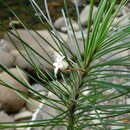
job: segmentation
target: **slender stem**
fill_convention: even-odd
[[[69,119],[68,130],[74,130],[75,124],[74,122],[75,118],[74,114],[76,106],[76,103],[73,102],[71,108],[70,107]]]
[[[70,130],[74,130],[75,128],[75,112],[77,104],[77,102],[79,95],[80,88],[82,76],[83,76],[83,72],[78,72],[78,79],[75,85],[75,94],[73,98],[72,96],[72,100],[69,108],[69,113],[68,128],[66,129]]]

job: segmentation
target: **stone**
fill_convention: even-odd
[[[84,47],[83,40],[79,39],[77,39],[77,43],[76,42],[76,41],[73,34],[72,33],[71,37],[68,37],[67,44],[68,42],[68,46],[73,54],[73,55],[77,55],[78,53],[77,54],[78,50],[77,45],[75,45],[78,43],[80,50],[80,51],[82,55],[84,51]],[[71,54],[70,56],[68,51],[67,55],[68,54],[71,59]]]
[[[43,38],[47,40],[45,41],[40,37],[33,31],[31,30],[27,31],[23,29],[18,29],[17,31],[22,39],[31,47],[38,53],[39,53],[40,57],[29,49],[27,49],[30,56],[30,57],[28,57],[27,53],[26,52],[20,43],[21,42],[14,37],[15,36],[10,35],[11,39],[15,42],[18,48],[25,57],[32,63],[33,62],[29,59],[31,57],[31,58],[36,65],[40,67],[43,71],[47,69],[52,72],[53,72],[54,68],[54,66],[52,65],[54,61],[54,59],[55,49],[59,50],[59,47],[58,47],[61,43],[62,41],[62,46],[64,45],[70,48],[69,49],[68,51],[64,46],[64,50],[69,58],[73,58],[70,52],[70,49],[74,55],[77,55],[77,51],[76,42],[74,37],[73,34],[71,36],[67,36],[69,35],[63,33],[57,32],[57,34],[59,38],[59,40],[58,40],[54,37],[52,38],[48,32],[47,30],[40,30],[36,32],[43,37]],[[10,39],[6,36],[8,35],[6,33],[4,39],[10,43],[8,46],[8,48],[11,54],[16,57],[15,65],[19,65],[22,68],[32,70],[33,68],[18,52],[11,43]],[[81,35],[76,39],[78,39],[78,43],[80,48],[81,53],[83,54],[83,48],[84,50],[83,44],[83,40],[81,39]],[[47,59],[50,63],[50,64],[46,61],[44,60]],[[33,37],[31,36],[30,36],[29,32],[33,35]],[[80,35],[77,32],[76,36]],[[48,42],[52,45],[48,45],[47,41]],[[35,41],[33,38],[34,37],[35,37]],[[56,48],[54,49],[53,48],[53,47]],[[40,58],[43,57],[45,58]],[[59,41],[60,39],[60,43]],[[39,42],[36,42],[37,41]]]
[[[59,112],[52,108],[46,105],[44,105],[44,100],[43,103],[40,103],[39,107],[38,107],[32,117],[32,121],[35,120],[40,120],[51,119],[53,114],[55,117],[58,113],[59,115]],[[48,95],[48,97],[54,99],[58,100],[58,97],[50,92]],[[56,130],[66,130],[65,127],[61,126],[59,126],[52,129]],[[29,128],[26,130],[42,130],[43,128],[44,127],[41,127],[37,128]],[[62,107],[60,108],[65,109],[64,106],[61,105],[58,107]],[[47,130],[51,127],[46,127],[46,129],[44,130]],[[36,124],[34,123],[29,123],[32,124]],[[59,105],[60,104],[57,104],[55,105]]]
[[[46,40],[47,41],[53,46],[56,50],[59,50],[57,43],[60,44],[58,40],[55,38],[54,37],[55,41],[53,39],[50,35],[47,30],[41,30],[37,31],[46,41],[39,37],[35,32],[30,30],[30,32],[35,38],[35,40],[30,35],[27,30],[19,29],[17,31],[22,39],[36,51],[42,56],[50,61],[50,63],[53,63],[53,59],[54,53],[55,50],[47,44]],[[11,44],[7,45],[10,52],[15,56],[16,56],[16,64],[20,65],[21,67],[26,68],[26,66],[29,66],[30,68],[30,65],[26,63],[26,62],[23,58],[17,51],[11,43],[10,39],[8,37],[6,33],[4,38],[9,43]],[[35,54],[33,53],[29,50],[30,51],[28,51],[31,57],[34,61],[34,62],[39,64],[39,60],[42,68],[44,69],[48,68],[50,70],[54,69],[52,68],[54,67],[46,62],[46,61]],[[70,40],[67,35],[63,33],[57,32],[59,37],[60,34],[59,40],[60,39],[63,43],[64,41],[65,46],[69,46],[70,50],[74,51],[73,50],[73,48],[76,46],[75,41],[73,36],[73,40]],[[28,58],[28,57],[24,49],[20,43],[21,42],[14,37],[15,36],[10,35],[11,39],[15,42],[18,48],[22,53],[24,55]],[[68,51],[65,47],[66,54],[71,57],[70,55],[70,51]],[[74,50],[75,54],[76,53],[78,52]],[[36,40],[35,42],[36,39],[38,42],[37,44]],[[47,52],[48,54],[44,53]],[[40,47],[39,45],[40,43]]]
[[[37,109],[33,115],[32,120],[32,121],[37,120],[44,120],[50,118],[50,116],[47,116],[49,115],[45,112],[43,111],[46,111],[51,114],[55,114],[53,115],[57,114],[56,111],[51,108],[46,106],[42,104],[40,104],[38,109]],[[52,129],[56,130],[65,130],[65,127],[61,126],[59,126]],[[26,130],[42,130],[43,128],[44,127],[38,127],[40,128],[35,127],[37,128],[33,127],[35,128],[29,128]],[[47,127],[43,129],[47,130],[51,127]],[[30,125],[32,124],[36,124],[34,123],[30,123]]]
[[[130,9],[130,1],[128,4],[128,8]]]
[[[14,121],[13,117],[12,117],[8,115],[3,111],[1,111],[0,114],[0,122],[13,122]],[[4,128],[6,129],[2,128],[0,130],[14,130],[14,128]],[[10,125],[11,125],[11,124],[10,123]]]
[[[0,51],[0,64],[1,62],[4,66],[8,67],[12,67],[15,60],[15,57],[8,53],[4,51]],[[0,68],[0,70],[1,70],[1,69]]]
[[[112,25],[115,26],[119,26],[117,27],[121,26],[125,26],[129,24],[130,24],[130,22],[129,17],[124,15],[124,16],[118,18],[118,17],[115,18]]]
[[[79,26],[78,28],[77,24],[73,24],[73,28],[75,32],[79,31]],[[68,32],[67,27],[64,27],[64,26],[59,29],[63,32],[67,32],[67,30]],[[72,30],[71,26],[69,26],[68,29],[71,30]]]
[[[121,17],[123,15],[122,10],[120,10],[117,15],[116,17]],[[115,11],[118,7],[119,9],[119,5],[116,5],[115,7]]]
[[[122,8],[123,15],[129,15],[130,11],[130,8],[126,6]]]
[[[0,110],[2,110],[2,104],[0,102]]]
[[[22,120],[31,119],[32,115],[32,113],[28,111],[23,111],[25,112],[21,112],[19,113],[14,115],[14,119],[15,121]]]
[[[124,127],[122,126],[111,126],[111,130],[117,130],[124,129]]]
[[[81,1],[79,0],[71,0],[69,1],[73,3],[73,4],[77,3],[77,5],[81,4]]]
[[[3,39],[1,39],[0,42],[0,51],[4,51],[6,52],[10,51],[8,50],[6,45],[8,44],[6,43],[7,41]]]
[[[52,50],[50,46],[47,43],[47,41],[53,46],[56,48],[57,48],[57,46],[52,37],[47,30],[38,30],[35,32],[32,30],[27,30],[29,31],[22,29],[17,29],[17,33],[13,30],[10,31],[15,34],[15,35],[20,37],[24,42],[34,49],[35,49],[34,47],[38,48],[36,50],[39,48],[37,47],[41,48],[41,47],[45,49],[50,49]],[[14,42],[19,50],[23,50],[24,48],[23,49],[23,45],[18,38],[11,34],[9,34],[10,38],[8,36],[8,31],[6,34],[5,32],[4,39],[5,40],[9,42],[6,44],[10,44],[8,46],[9,51],[16,49],[12,43],[10,39],[11,38]],[[58,32],[62,38],[66,41],[67,37],[67,35]],[[54,39],[56,40],[55,37]],[[43,40],[44,39],[46,40]]]
[[[29,98],[27,103],[26,104],[27,111],[28,110],[32,112],[35,112],[37,108],[40,104],[41,103],[31,98]]]
[[[0,103],[1,103],[4,110],[9,113],[15,113],[19,111],[24,105],[25,103],[24,99],[22,99],[19,95],[18,96],[14,90],[11,90],[11,89],[4,86],[0,85]],[[25,95],[28,91],[29,90],[13,78],[8,74],[6,72],[2,72],[1,74],[0,72],[0,81],[1,79],[4,83],[5,82],[15,89],[25,92]],[[19,80],[23,80],[26,79],[28,82],[28,78],[20,69],[19,72],[16,68],[13,68],[9,69],[10,72],[16,76]],[[24,76],[24,79],[23,78]]]
[[[80,21],[83,26],[86,26],[89,18],[89,11],[90,5],[88,5],[81,11],[80,16]],[[97,7],[95,6],[94,5],[93,10],[92,20],[94,20],[94,18],[97,12]]]
[[[130,104],[130,98],[127,98],[126,101],[127,104]]]
[[[28,110],[32,112],[35,112],[37,108],[40,104],[40,102],[38,102],[38,101],[31,98],[28,98],[28,102],[26,104],[27,111]],[[32,88],[36,91],[45,96],[49,95],[48,94],[48,91],[42,86],[39,84],[36,84],[32,85]]]
[[[17,50],[12,50],[10,53],[15,57],[15,61],[14,64],[17,65],[23,69],[30,68],[31,68],[31,66],[24,58]],[[21,52],[24,56],[26,53],[23,49]],[[26,58],[27,58],[27,57],[26,56]]]
[[[43,86],[47,86],[46,85],[42,86],[43,85],[39,84],[36,83],[32,85],[32,87],[35,91],[40,92],[44,91],[47,92],[47,89]]]
[[[56,29],[61,29],[61,31],[66,32],[67,30],[66,24],[64,18],[65,17],[61,17],[59,18],[55,21],[54,26]],[[76,21],[75,21],[71,19],[72,24],[74,31],[79,31],[80,29],[80,28]],[[72,30],[71,27],[70,23],[68,26],[69,31],[70,30]],[[68,19],[67,18],[67,20],[68,20]]]
[[[27,110],[26,107],[24,107],[20,109],[19,113],[25,112]]]
[[[84,30],[81,32],[82,31],[75,32],[75,35],[78,40],[83,40],[83,38],[84,35],[84,39],[88,38],[87,37],[87,30],[86,29]],[[74,38],[73,34],[74,35],[72,31],[71,34]],[[82,37],[82,32],[83,34],[83,35]]]
[[[15,128],[15,130],[27,130],[27,128],[23,128],[25,127],[21,128]],[[21,124],[16,124],[16,126],[23,125],[29,125],[26,123],[19,123]]]
[[[2,121],[6,122],[5,121],[11,122],[14,121],[13,117],[10,116],[3,111],[0,111],[0,119],[1,123]]]
[[[127,6],[123,6],[125,7],[121,8],[117,15],[117,17],[121,17],[127,15],[128,15],[128,14],[130,11],[130,10]],[[115,7],[115,10],[121,6],[117,4]]]
[[[33,31],[30,30],[30,33],[34,36],[32,37],[29,33],[29,32],[23,29],[18,29],[17,31],[19,34],[22,40],[24,41],[40,55],[39,57],[36,53],[35,53],[30,50],[29,48],[27,49],[30,56],[35,64],[40,65],[41,68],[44,69],[48,68],[47,69],[51,70],[53,69],[52,62],[53,64],[53,59],[54,51],[56,51],[52,48],[54,47],[55,49],[60,50],[59,49],[56,42],[55,42],[51,36],[48,32],[47,30],[41,30],[37,31],[38,34],[42,36],[45,40],[45,41]],[[20,66],[20,67],[24,68],[28,67],[32,69],[31,65],[27,63],[23,57],[22,57],[11,43],[10,39],[8,38],[7,34],[5,34],[4,39],[6,39],[6,42],[7,40],[9,44],[7,45],[10,52],[16,57],[16,62],[14,63]],[[25,50],[19,40],[15,37],[10,34],[11,39],[14,41],[17,47],[26,58],[30,60]],[[57,33],[60,35],[60,40],[63,39],[65,41],[67,41],[67,35],[62,33],[58,33],[60,32]],[[50,64],[46,61],[44,59],[44,58],[46,59],[50,62]],[[47,44],[48,41],[51,45],[51,46]],[[55,37],[54,39],[58,42],[58,41]],[[16,32],[11,31],[14,33]],[[45,57],[43,58],[40,57]],[[51,47],[52,45],[53,47]],[[34,37],[36,38],[33,38]]]

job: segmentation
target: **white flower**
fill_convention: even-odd
[[[68,68],[68,64],[65,60],[65,56],[60,52],[60,53],[55,52],[54,57],[54,61],[53,66],[55,67],[54,70],[54,74],[57,75],[59,69],[60,70],[66,70]]]

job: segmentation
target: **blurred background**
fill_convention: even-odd
[[[15,12],[20,18],[22,20],[26,23],[30,25],[32,25],[32,29],[44,29],[43,25],[41,25],[41,24],[38,20],[37,14],[35,14],[35,13],[29,1],[30,0],[4,0]],[[64,6],[64,0],[47,0],[52,20],[54,21],[59,17],[61,16],[61,10]],[[1,4],[0,5],[0,10],[1,8],[0,17],[0,22],[6,26],[7,28],[8,26],[10,21],[15,20],[17,19],[13,16],[13,15],[9,10],[9,9]],[[74,19],[75,17],[75,11],[74,2],[77,2],[79,6],[80,10],[81,10],[87,5],[85,4],[89,4],[89,0],[68,0],[68,5],[70,14]],[[43,11],[44,13],[45,11],[44,4],[44,0],[37,0],[37,2]],[[0,38],[2,38],[3,34],[3,32],[0,28]],[[96,0],[96,4],[98,4],[99,0]],[[120,0],[117,0],[117,2],[120,2]],[[130,6],[130,4],[129,4],[128,6]],[[130,3],[130,0],[129,2]]]
[[[30,0],[5,0],[5,1],[9,6],[10,7],[11,7],[20,18],[22,20],[26,22],[27,23],[32,25],[32,29],[42,29],[44,28],[38,20],[37,16],[34,11],[29,1]],[[48,1],[48,5],[52,18],[52,20],[54,20],[58,18],[60,15],[61,17],[61,9],[63,8],[64,4],[64,0],[46,0]],[[12,20],[16,20],[16,19],[13,15],[9,10],[9,9],[1,4],[0,5],[1,12],[0,15],[0,20],[4,25],[8,26],[11,19],[12,22]],[[81,9],[82,8],[85,6],[86,0],[80,0],[82,1],[74,0],[68,0],[68,5],[70,10],[70,14],[73,16],[75,15],[74,2],[74,1],[78,1],[78,3]],[[37,0],[37,2],[40,6],[43,11],[45,12],[44,4],[44,0]],[[0,39],[3,35],[3,33],[1,29],[0,32]]]
[[[0,105],[0,121],[3,121],[5,118],[5,121],[16,121],[20,120],[21,121],[27,119],[32,119],[32,116],[36,108],[31,105],[32,104],[27,103],[22,99],[17,104],[17,95],[10,96],[12,94],[12,90],[11,92],[1,87],[0,88],[0,100],[2,100],[2,105],[0,101]],[[36,14],[29,1],[30,0],[3,0],[16,14],[23,22],[30,26],[29,29],[33,30],[37,30],[37,32],[53,45],[54,44],[55,46],[55,43],[50,36],[47,30],[44,30],[46,25],[47,28],[48,26],[45,20],[44,25],[39,21],[38,16],[42,14]],[[7,34],[3,31],[1,27],[0,28],[0,62],[1,62],[6,66],[12,70],[17,76],[17,70],[14,66],[18,65],[23,69],[28,70],[30,74],[36,76],[34,72],[24,59],[14,47],[11,42],[9,38],[7,38]],[[76,39],[77,37],[79,43],[82,45],[82,37],[79,25],[77,21],[75,8],[74,3],[77,2],[80,12],[80,18],[81,24],[84,30],[83,31],[84,35],[87,36],[86,33],[86,24],[88,21],[89,4],[89,0],[67,0],[69,14],[70,14],[72,19],[74,30],[76,33]],[[64,0],[47,0],[50,13],[52,21],[53,21],[55,28],[59,31],[60,31],[62,37],[68,44],[73,51],[73,42],[70,41],[66,32],[65,23],[63,17],[61,18],[62,15],[61,10],[64,6]],[[128,25],[130,22],[130,17],[127,17],[128,13],[130,13],[130,0],[129,0],[128,4],[122,9],[121,10],[115,19],[115,20],[112,24],[113,27],[117,26]],[[7,29],[11,29],[9,28],[9,24],[11,21],[15,21],[17,20],[14,15],[13,15],[9,9],[0,3],[0,23],[2,23]],[[35,41],[27,31],[23,29],[16,30],[21,34],[21,38],[26,42],[33,48],[38,52],[43,55],[44,58],[45,54],[41,48],[39,50],[39,47]],[[34,84],[34,81],[30,81],[30,83],[35,90],[40,93],[47,95],[47,92],[43,89],[44,87],[39,84]],[[35,0],[38,4],[44,13],[46,14],[46,13],[44,5],[44,0]],[[97,11],[97,6],[100,0],[95,0],[96,2],[94,7],[93,16],[95,16],[95,15]],[[2,79],[7,79],[7,81],[11,81],[10,78],[8,79],[6,75],[2,73],[0,73],[4,78]],[[28,99],[34,104],[39,105],[39,102],[34,101],[36,100]],[[13,40],[19,45],[20,41],[13,37]],[[45,68],[49,68],[50,69],[46,63],[47,62],[42,61]],[[24,54],[25,52],[21,46],[18,48],[22,50],[19,50]],[[1,107],[4,103],[9,104],[9,108],[6,104],[5,108]],[[38,37],[39,43],[44,43],[43,40]],[[50,48],[44,47],[49,50],[46,51],[52,56],[50,52]],[[117,3],[116,8],[118,5],[121,0],[117,0]],[[117,22],[122,19],[123,19],[121,23],[116,24],[118,23]],[[14,130],[25,130],[25,129],[26,128],[22,129],[17,128],[17,129]],[[52,72],[53,71],[54,67],[51,67]],[[96,19],[92,18],[93,22]],[[15,129],[5,129],[8,130],[13,130]],[[19,25],[20,26],[16,28],[21,28],[19,23]],[[17,88],[20,85],[16,85]],[[126,17],[126,20],[123,18]],[[5,96],[5,95],[9,95],[9,96]],[[13,113],[12,115],[9,113]],[[31,33],[35,34],[34,32]],[[45,45],[47,44],[42,44]],[[25,92],[27,91],[26,89]]]

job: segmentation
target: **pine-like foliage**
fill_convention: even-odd
[[[55,43],[55,45],[53,45],[38,33],[34,30],[35,36],[28,29],[29,25],[27,25],[22,21],[19,18],[11,8],[6,5],[13,14],[19,21],[21,24],[36,41],[39,46],[43,48],[43,54],[47,55],[50,59],[45,57],[34,49],[27,43],[21,39],[18,34],[17,36],[17,31],[14,27],[14,31],[8,31],[8,35],[11,39],[12,34],[19,41],[25,50],[26,55],[22,54],[13,40],[12,39],[12,43],[20,53],[32,67],[36,73],[38,78],[34,77],[29,74],[27,75],[31,78],[36,82],[42,85],[49,92],[49,96],[45,96],[35,91],[27,81],[21,81],[14,75],[9,72],[8,68],[7,68],[0,63],[0,67],[14,78],[19,82],[29,89],[32,95],[30,95],[43,104],[40,109],[44,112],[46,118],[42,120],[37,120],[30,124],[25,126],[20,124],[21,122],[13,122],[18,124],[17,126],[8,126],[8,122],[0,122],[0,128],[9,127],[42,127],[46,129],[50,129],[58,128],[61,130],[79,130],[79,129],[106,130],[111,126],[121,126],[125,129],[130,129],[130,124],[125,121],[129,120],[130,104],[124,104],[126,103],[118,104],[118,101],[129,97],[130,87],[130,72],[128,68],[130,64],[130,55],[123,55],[130,47],[130,24],[119,27],[113,26],[113,22],[116,16],[120,10],[127,2],[126,0],[121,0],[119,7],[115,11],[116,0],[101,0],[98,6],[98,10],[96,16],[94,16],[92,16],[93,12],[94,2],[96,0],[91,0],[90,3],[89,19],[86,27],[87,36],[84,35],[82,25],[81,27],[79,16],[79,10],[77,5],[75,5],[75,9],[77,13],[78,24],[80,25],[80,29],[82,36],[82,43],[78,40],[72,25],[71,19],[69,14],[67,2],[65,0],[64,8],[61,12],[66,22],[67,31],[69,42],[64,41],[61,36],[59,32],[55,29],[52,21],[49,12],[46,0],[44,0],[44,5],[46,9],[46,16],[39,7],[35,0],[30,0],[30,4],[31,4],[36,13],[40,13],[43,15],[39,16],[39,20],[44,26],[43,18],[47,22],[50,27],[48,30],[48,32]],[[42,60],[55,69],[58,65],[53,66],[54,61],[50,55],[46,50],[46,46],[49,46],[61,59],[60,63],[64,65],[58,68],[58,73],[54,73],[50,71],[46,68],[43,72],[39,63]],[[14,90],[23,98],[26,100],[26,95],[20,91]],[[42,45],[42,43],[38,43],[36,36],[41,38],[46,45]],[[0,83],[6,87],[12,88],[8,84],[1,82]],[[23,121],[26,122],[32,122],[30,121]],[[92,17],[95,19],[92,21]],[[7,29],[5,28],[2,26],[3,29]],[[19,67],[16,68],[20,69]]]

